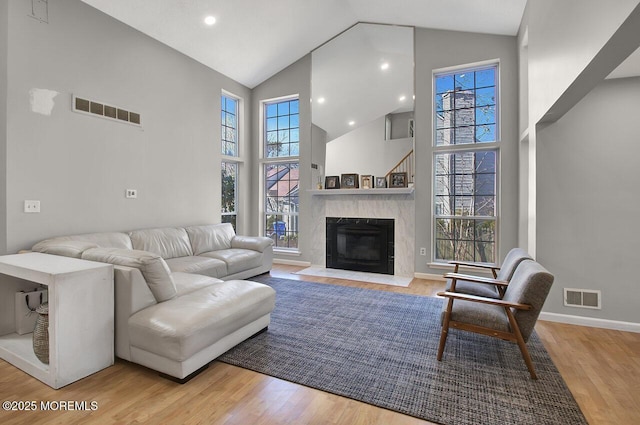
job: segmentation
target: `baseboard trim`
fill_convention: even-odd
[[[602,319],[554,313],[541,312],[539,316],[540,320],[577,325],[600,328],[638,333],[640,333],[640,323],[627,322]]]
[[[446,281],[446,279],[440,274],[433,274],[416,272],[414,274],[415,279],[416,278],[428,280]]]
[[[306,267],[310,267],[311,263],[307,261],[292,260],[279,258],[274,258],[273,261],[274,264],[279,264],[297,266]]]

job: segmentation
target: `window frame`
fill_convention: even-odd
[[[225,90],[221,90],[220,97],[221,102],[220,115],[221,120],[220,125],[220,129],[227,127],[222,121],[222,99],[226,97],[235,100],[236,104],[236,138],[235,155],[227,155],[223,148],[222,133],[221,135],[219,149],[220,147],[221,158],[220,163],[222,172],[222,165],[226,163],[235,165],[236,177],[234,184],[234,201],[235,210],[233,213],[229,212],[226,213],[222,211],[222,177],[220,182],[221,192],[220,199],[221,203],[220,216],[220,221],[223,222],[223,217],[226,217],[235,215],[235,220],[236,226],[234,226],[237,233],[241,225],[241,220],[240,212],[242,211],[240,194],[244,161],[243,157],[245,149],[243,141],[243,134],[242,130],[244,122],[244,118],[242,113],[244,106],[244,99],[232,93]]]
[[[267,217],[271,215],[288,215],[294,217],[299,224],[299,207],[296,213],[272,212],[267,211],[266,175],[267,167],[271,165],[286,164],[296,164],[300,171],[300,140],[298,140],[298,155],[267,157],[267,128],[266,121],[267,117],[266,110],[267,106],[276,103],[280,103],[288,101],[297,100],[300,108],[300,98],[299,93],[285,96],[261,100],[259,113],[260,119],[259,125],[260,137],[260,154],[259,158],[260,180],[260,217],[259,230],[261,235],[266,235],[267,229],[266,227]],[[300,231],[298,226],[297,233],[297,247],[290,248],[274,245],[274,252],[293,254],[299,254],[300,239],[299,241]],[[298,203],[300,200],[300,175],[298,175]],[[300,129],[300,122],[298,122],[298,132]],[[300,109],[298,109],[298,115],[300,115]]]
[[[501,151],[500,147],[502,134],[501,129],[500,60],[491,60],[436,70],[432,74],[432,167],[431,178],[432,182],[431,209],[431,264],[437,266],[446,265],[451,259],[437,259],[437,219],[443,219],[462,220],[466,219],[475,220],[490,220],[495,222],[494,235],[494,260],[491,264],[498,264],[499,260],[498,255],[499,251],[501,212]],[[436,78],[463,72],[476,72],[495,67],[495,141],[489,142],[478,142],[455,144],[437,145],[437,99]],[[437,181],[436,171],[437,154],[460,154],[466,152],[485,152],[487,151],[495,151],[495,200],[493,216],[461,215],[450,215],[436,214],[436,189]]]
[[[221,171],[225,164],[233,166],[235,170],[234,185],[234,210],[227,212],[223,211],[224,205],[222,201],[224,194],[224,187],[221,188],[221,222],[225,223],[230,221],[225,221],[224,217],[234,217],[234,223],[235,221],[234,230],[237,229],[238,221],[239,188],[240,172],[240,163],[235,161],[229,161],[222,158],[221,165]],[[221,184],[222,186],[224,181],[221,174]]]

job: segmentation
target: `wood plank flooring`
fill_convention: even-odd
[[[36,401],[37,411],[0,411],[0,424],[249,424],[255,425],[288,424],[392,424],[409,425],[430,423],[418,419],[218,362],[213,362],[209,368],[185,385],[180,385],[159,377],[154,371],[117,359],[115,365],[61,389],[54,390],[4,361],[0,361],[0,401]],[[610,424],[640,424],[640,334],[606,330],[538,321],[536,329],[591,425]],[[442,289],[442,282],[414,279],[408,288],[291,274],[301,267],[276,265],[270,274],[279,277],[430,296]],[[42,411],[39,403],[47,401],[97,402],[97,409],[92,411]]]

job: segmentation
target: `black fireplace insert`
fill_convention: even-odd
[[[387,274],[394,275],[394,219],[368,218],[348,218],[326,217],[326,267],[330,268]]]

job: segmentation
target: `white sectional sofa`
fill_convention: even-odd
[[[126,233],[114,232],[64,236],[44,240],[34,245],[32,251],[115,264],[115,354],[119,357],[151,368],[183,382],[224,352],[251,336],[267,328],[270,321],[270,314],[275,305],[275,291],[269,286],[243,279],[270,271],[273,258],[271,238],[237,236],[230,224],[209,225],[169,228],[142,229]]]

